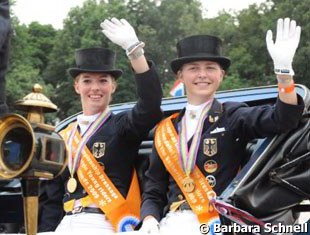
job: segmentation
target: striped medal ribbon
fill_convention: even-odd
[[[186,177],[183,182],[183,188],[185,192],[190,193],[195,190],[195,184],[194,180],[189,176],[193,170],[195,166],[199,145],[202,133],[204,121],[208,115],[213,99],[209,99],[206,103],[199,118],[198,124],[189,150],[188,149],[187,141],[186,124],[186,115],[184,115],[181,121],[179,140],[179,151],[181,166],[186,175]]]
[[[111,114],[110,108],[106,108],[96,119],[88,128],[82,137],[80,142],[75,152],[75,155],[73,156],[72,142],[76,132],[77,130],[78,125],[77,121],[74,127],[73,127],[69,137],[66,144],[69,152],[68,163],[68,168],[70,173],[70,177],[67,183],[67,189],[69,193],[74,193],[77,187],[77,181],[74,177],[74,175],[78,167],[78,163],[79,163],[81,158],[81,154],[85,145],[90,138],[102,125],[108,119]]]

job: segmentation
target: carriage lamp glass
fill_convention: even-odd
[[[32,128],[30,124],[26,119],[19,115],[15,114],[8,114],[3,116],[0,120],[0,178],[8,179],[13,178],[21,174],[30,164],[34,151],[34,143],[35,137]]]
[[[52,164],[61,165],[61,166],[64,164],[65,160],[65,147],[63,142],[62,139],[57,138],[49,136],[43,136],[42,139],[42,146],[41,157],[41,161]]]
[[[14,171],[16,170],[20,170],[26,163],[28,159],[31,155],[32,147],[31,149],[32,144],[28,142],[32,142],[32,137],[31,135],[26,129],[22,128],[14,128],[16,129],[12,129],[4,136],[3,141],[3,145],[1,149],[1,154],[3,157],[3,162],[9,169]]]

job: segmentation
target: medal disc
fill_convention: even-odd
[[[194,180],[189,177],[188,177],[184,179],[183,184],[183,186],[182,184],[184,190],[186,193],[190,193],[194,191],[195,189],[195,184]]]
[[[69,193],[71,193],[75,192],[75,191],[77,187],[77,180],[74,178],[72,177],[68,180],[67,185],[67,189]]]

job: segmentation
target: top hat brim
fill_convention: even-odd
[[[182,57],[172,60],[170,64],[171,66],[171,68],[176,75],[177,73],[184,64],[195,61],[209,60],[210,61],[218,62],[225,71],[228,69],[231,63],[231,61],[229,58],[221,56],[193,56],[189,57]]]
[[[69,71],[68,72],[71,76],[73,78],[77,77],[80,73],[105,73],[110,74],[116,79],[122,75],[122,70],[115,69],[111,70],[97,70],[91,69],[93,70],[87,69],[75,68],[71,68],[67,70]]]

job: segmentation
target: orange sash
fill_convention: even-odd
[[[137,175],[135,169],[129,191],[126,200],[124,198],[105,173],[100,165],[89,150],[85,144],[83,149],[80,163],[77,172],[79,180],[83,187],[89,195],[92,201],[103,211],[114,227],[115,230],[119,232],[132,231],[134,226],[136,226],[139,222],[141,197],[140,196],[140,190]],[[73,157],[81,138],[78,132],[76,132],[72,141]],[[70,133],[73,128],[73,124],[70,124],[69,127],[62,131],[60,134],[66,141],[70,134]]]
[[[219,216],[217,212],[214,208],[209,202],[212,198],[216,197],[216,193],[214,192],[202,173],[196,165],[194,169],[189,176],[194,180],[195,186],[195,190],[189,193],[184,191],[183,187],[184,181],[187,177],[183,170],[182,170],[179,158],[178,143],[178,135],[171,120],[175,118],[180,114],[176,113],[178,114],[174,114],[160,122],[157,127],[155,134],[155,146],[157,151],[165,166],[168,171],[172,176],[182,191],[186,199],[194,213],[196,214],[200,223],[206,223],[210,225],[210,226],[214,223],[218,223],[219,219]]]

